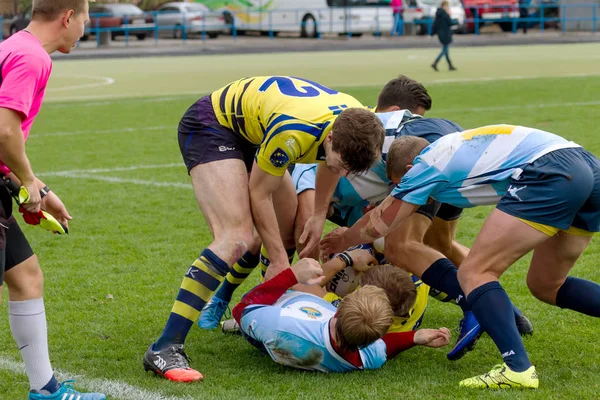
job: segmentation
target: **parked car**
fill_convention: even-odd
[[[462,0],[464,7],[467,19],[471,20],[466,25],[466,32],[471,33],[475,32],[475,18],[477,17],[480,21],[479,23],[480,27],[486,24],[498,24],[503,31],[508,32],[513,30],[513,22],[507,19],[519,18],[519,5],[518,0]]]
[[[11,18],[5,19],[3,22],[3,37],[9,37],[17,32],[26,28],[30,22],[31,18],[31,8],[28,8],[27,10]]]
[[[412,23],[416,24],[416,28],[417,34],[425,34],[429,33],[429,26],[433,24],[437,10],[441,5],[442,0],[408,0],[408,7],[404,12],[404,23]],[[450,6],[450,16],[452,19],[457,21],[457,24],[452,26],[452,29],[458,31],[463,31],[465,27],[465,11],[460,0],[449,0]]]
[[[224,21],[223,13],[209,10],[204,4],[197,3],[177,2],[171,2],[163,5],[156,11],[160,12],[156,16],[156,22],[160,28],[165,30],[172,29],[173,38],[177,38],[182,36],[184,26],[186,34],[200,34],[205,32],[208,37],[215,38],[226,30],[227,27]]]
[[[88,40],[90,36],[95,34],[94,28],[109,28],[111,36],[113,40],[118,36],[124,36],[127,28],[129,35],[135,36],[140,40],[144,40],[148,34],[152,34],[155,28],[154,17],[150,14],[145,13],[138,7],[132,4],[120,3],[113,4],[94,4],[90,5],[90,20],[87,26],[85,35],[80,39],[84,41]]]

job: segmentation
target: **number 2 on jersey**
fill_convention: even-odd
[[[293,78],[296,80],[301,81],[308,84],[297,88],[292,79],[288,77],[275,76],[266,80],[259,89],[260,93],[265,91],[274,84],[276,84],[280,92],[284,95],[292,97],[316,97],[324,93],[332,95],[338,94],[338,92],[312,81],[300,78]]]

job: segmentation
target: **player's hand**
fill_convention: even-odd
[[[298,282],[302,284],[308,285],[312,285],[320,283],[323,273],[323,271],[318,261],[313,259],[305,258],[300,260],[295,264],[291,268],[295,275]]]
[[[51,191],[41,200],[42,208],[58,220],[62,224],[68,229],[68,221],[73,220],[63,203],[57,195],[52,191]]]
[[[367,271],[372,267],[377,264],[377,260],[373,256],[370,251],[362,249],[357,249],[346,252],[352,258],[353,262],[353,268],[359,272],[363,272]]]
[[[304,258],[315,252],[318,248],[325,222],[325,217],[313,216],[309,218],[304,227],[303,233],[301,235],[299,239],[300,244],[304,245],[303,249],[299,255],[300,258]]]
[[[28,199],[20,205],[27,211],[33,213],[38,213],[41,208],[41,196],[35,180],[30,184],[23,184],[22,186],[26,188],[28,193]]]
[[[450,343],[451,335],[451,331],[447,328],[440,328],[438,329],[423,329],[417,330],[415,334],[414,339],[415,344],[435,348],[442,347],[447,345]]]
[[[340,227],[329,233],[321,240],[320,245],[322,257],[327,257],[331,254],[335,253],[339,253],[347,249],[349,246],[346,245],[344,235],[348,228],[344,227]]]
[[[274,263],[272,260],[270,265],[269,265],[265,274],[265,281],[267,281],[278,275],[280,273],[291,267],[290,266],[289,261],[286,259],[284,263],[280,264]]]

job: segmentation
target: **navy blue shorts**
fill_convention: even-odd
[[[205,96],[192,105],[186,112],[179,123],[178,132],[178,140],[182,156],[189,173],[192,168],[199,164],[228,159],[239,159],[245,162],[247,172],[251,171],[255,155],[258,147],[244,139],[228,128],[221,125],[218,121],[213,108],[210,96]]]
[[[600,232],[600,161],[594,155],[582,148],[568,148],[554,151],[543,156],[525,168],[518,179],[513,179],[497,206],[499,210],[523,220],[550,227],[555,229],[553,233],[546,229],[539,229],[549,234],[554,234],[559,230],[567,231],[572,227],[589,232]]]

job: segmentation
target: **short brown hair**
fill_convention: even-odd
[[[347,170],[351,173],[360,173],[368,170],[381,155],[385,134],[385,129],[380,119],[372,112],[366,109],[356,108],[349,108],[341,112],[334,122],[332,129],[332,150],[336,152],[340,153],[342,162]]]
[[[373,267],[363,274],[361,280],[361,284],[366,285],[370,285],[384,289],[388,298],[395,316],[400,317],[407,316],[410,310],[415,304],[417,293],[415,285],[413,280],[409,273],[397,267],[388,264]]]
[[[78,15],[84,11],[86,3],[88,3],[88,0],[33,0],[32,7],[32,19],[41,19],[47,21],[53,20],[59,16],[63,11],[73,10],[75,15]]]
[[[386,159],[386,172],[388,179],[392,180],[393,177],[398,176],[403,176],[407,173],[406,165],[413,164],[414,160],[429,143],[426,139],[414,136],[401,136],[393,141],[388,151]]]
[[[406,109],[414,113],[416,112],[418,107],[422,107],[426,110],[430,110],[432,106],[432,100],[428,93],[426,88],[420,83],[401,74],[399,77],[394,79],[387,83],[379,94],[377,108],[378,111],[387,109],[393,106],[397,106],[402,109]]]
[[[345,297],[339,306],[336,314],[337,320],[335,328],[337,345],[343,349],[350,350],[366,346],[383,337],[393,323],[393,311],[386,294],[384,290],[373,286],[368,285],[362,287]]]

